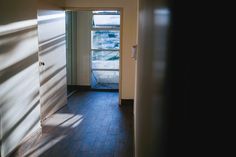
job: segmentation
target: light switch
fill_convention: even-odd
[[[135,59],[136,61],[137,55],[137,45],[133,45],[132,48],[131,57]]]

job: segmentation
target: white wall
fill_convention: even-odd
[[[83,85],[87,86],[91,85],[90,77],[91,69],[90,59],[91,41],[91,25],[92,19],[91,21],[92,15],[93,14],[89,11],[80,11],[78,12],[77,13],[77,84],[79,85]]]
[[[39,91],[39,82],[38,59],[38,47],[37,24],[37,0],[23,0],[18,3],[15,1],[7,1],[1,2],[0,9],[0,82],[0,98],[1,132],[0,139],[1,137],[1,156],[4,157],[10,152],[29,134],[40,128],[40,114]]]
[[[131,47],[137,43],[137,0],[84,0],[66,0],[65,5],[67,7],[78,7],[82,9],[91,8],[122,8],[123,10],[123,30],[121,30],[122,36],[123,34],[121,41],[122,39],[121,47],[122,45],[121,54],[122,59],[121,68],[122,71],[121,76],[121,98],[124,99],[134,99],[134,91],[135,69],[135,63],[133,59],[131,57]]]
[[[2,1],[0,7],[0,80],[0,140],[1,144],[0,151],[1,157],[4,157],[16,148],[22,141],[25,138],[40,128],[40,112],[39,79],[38,45],[37,18],[37,12],[38,8],[51,9],[61,9],[64,4],[64,0],[40,0],[39,4],[37,0],[23,0],[19,1]]]

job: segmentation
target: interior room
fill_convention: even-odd
[[[167,87],[169,74],[167,68],[170,64],[167,54],[172,52],[168,50],[170,27],[170,10],[167,0],[154,1],[148,0],[27,0],[16,1],[1,1],[0,10],[0,151],[1,157],[126,157],[155,157],[163,153],[163,142],[167,134],[165,122],[168,111],[165,100],[167,96],[165,92]]]

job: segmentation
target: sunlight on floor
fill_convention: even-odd
[[[67,127],[71,127],[73,128],[77,126],[82,122],[83,118],[82,117],[84,116],[80,115],[76,115],[63,113],[57,113],[51,116],[51,117],[47,119],[43,125],[46,126],[54,126]]]
[[[41,142],[36,145],[33,147],[22,156],[39,156],[44,153],[48,150],[53,147],[60,142],[65,139],[68,135],[66,135],[63,131],[75,128],[76,127],[83,121],[82,115],[78,115],[63,113],[56,113],[49,118],[45,120],[45,121],[43,124],[44,127],[47,127],[52,128],[50,127],[56,128],[54,127],[59,128],[60,132],[61,130],[60,134],[57,134],[53,135],[49,133],[43,133],[41,138],[42,138]]]

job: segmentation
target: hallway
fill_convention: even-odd
[[[68,101],[68,105],[67,105],[59,111],[43,122],[42,134],[34,135],[28,140],[24,142],[12,156],[17,157],[33,156],[34,157],[40,156],[41,157],[114,157],[133,157],[133,106],[125,106],[119,107],[118,102],[118,93],[114,92],[92,92],[78,92],[71,96]]]

